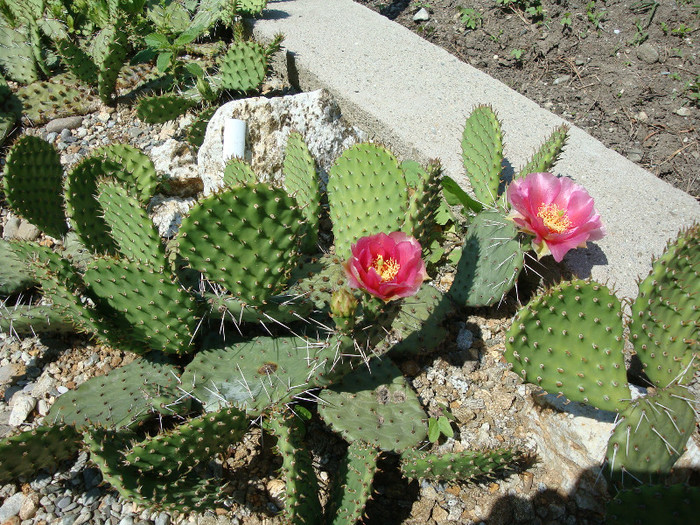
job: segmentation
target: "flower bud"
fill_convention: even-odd
[[[358,300],[354,296],[347,288],[341,288],[333,292],[330,303],[330,309],[333,317],[346,318],[354,318],[358,304]]]

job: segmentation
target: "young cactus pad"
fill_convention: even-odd
[[[620,301],[606,287],[594,282],[574,281],[558,285],[542,295],[535,297],[518,313],[507,335],[505,357],[513,366],[513,370],[527,381],[538,385],[550,393],[561,393],[571,400],[590,403],[600,409],[611,410],[620,410],[622,400],[629,399],[623,355],[623,328],[621,320],[622,308]]]
[[[462,158],[472,189],[477,200],[484,204],[489,205],[495,202],[498,194],[503,157],[503,147],[501,126],[493,110],[488,106],[477,106],[466,120],[462,138]]]
[[[522,457],[521,453],[510,449],[502,449],[479,451],[468,451],[438,455],[410,449],[401,454],[401,469],[404,475],[410,479],[457,480],[465,480],[474,477],[488,475],[513,465],[518,460]]]
[[[371,360],[368,364],[371,373],[363,366],[343,377],[342,381],[320,392],[319,415],[334,430],[341,433],[347,441],[362,441],[386,451],[401,451],[417,445],[427,436],[426,415],[415,393],[409,386],[398,368],[388,358]]]
[[[378,469],[377,462],[379,452],[374,446],[365,444],[360,441],[351,441],[348,447],[346,455],[335,475],[329,501],[327,514],[331,525],[354,525],[359,521],[372,492],[372,483],[374,476]]]

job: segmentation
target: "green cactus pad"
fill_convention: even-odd
[[[248,341],[236,342],[225,347],[200,351],[186,368],[182,376],[182,388],[203,405],[205,410],[213,411],[230,404],[244,410],[251,416],[259,414],[268,406],[281,404],[292,400],[311,388],[326,385],[332,380],[331,370],[340,363],[340,351],[333,344],[293,337],[272,338],[268,337],[257,337]]]
[[[416,355],[429,353],[437,348],[443,341],[448,333],[441,323],[452,309],[450,300],[434,287],[424,284],[417,294],[392,303],[387,306],[392,322],[390,326],[378,326],[377,329],[382,331],[384,335],[382,339],[374,348],[374,352],[380,355],[388,351],[398,354],[405,354]],[[395,317],[391,315],[394,309],[397,309]]]
[[[31,336],[41,333],[71,333],[75,332],[75,325],[69,320],[69,316],[62,310],[51,305],[40,305],[36,306],[18,305],[11,307],[4,307],[0,305],[0,332],[22,336]]]
[[[698,364],[698,331],[700,324],[697,299],[700,294],[698,274],[700,270],[700,226],[696,225],[679,235],[675,242],[669,244],[662,256],[654,262],[650,273],[639,285],[639,293],[631,308],[630,338],[639,357],[645,367],[645,372],[655,385],[664,387],[675,381],[684,383],[692,379]]]
[[[186,138],[187,142],[191,145],[196,153],[203,143],[206,131],[207,125],[217,109],[215,106],[204,110],[200,113],[188,129]]]
[[[234,408],[223,408],[218,411],[209,413],[193,418],[169,431],[146,439],[134,445],[124,457],[125,465],[138,468],[141,473],[161,477],[182,476],[190,472],[200,461],[204,461],[224,451],[233,443],[238,442],[249,427],[249,422],[244,413]]]
[[[139,204],[138,200],[130,195],[125,187],[109,179],[98,183],[98,192],[97,199],[104,213],[104,219],[108,226],[112,238],[115,242],[120,253],[130,260],[147,264],[154,268],[162,268],[165,264],[165,251],[157,231],[145,210]]]
[[[620,491],[606,506],[606,524],[611,525],[644,525],[656,523],[691,523],[697,519],[697,510],[700,506],[700,488],[681,484],[667,486],[657,485],[635,487],[634,489]]]
[[[234,43],[219,63],[221,85],[222,89],[245,92],[256,89],[262,82],[266,74],[267,66],[267,54],[265,48],[256,42],[248,41]]]
[[[66,212],[69,217],[74,230],[83,244],[93,252],[114,254],[118,251],[116,245],[109,233],[109,229],[105,221],[102,217],[102,211],[96,198],[98,179],[104,176],[106,169],[104,160],[97,157],[88,157],[75,166],[69,173],[66,180],[64,197],[66,206]],[[119,169],[116,164],[112,167],[112,171]]]
[[[97,428],[84,432],[83,437],[89,451],[91,461],[97,465],[106,481],[114,487],[123,498],[148,508],[182,512],[205,511],[221,504],[223,497],[222,490],[225,486],[217,479],[202,479],[192,472],[182,477],[166,478],[143,473],[137,468],[124,465],[123,455],[128,449],[131,435]]]
[[[297,416],[289,412],[273,411],[268,419],[266,428],[270,430],[277,439],[277,449],[282,458],[282,465],[281,470],[285,483],[285,512],[288,523],[296,525],[317,523],[323,513],[318,496],[318,483],[312,464],[312,459],[308,449],[303,442],[304,429],[299,422]]]
[[[494,203],[497,198],[502,168],[503,154],[502,133],[500,123],[492,108],[488,106],[476,106],[466,121],[461,143],[463,163],[474,194],[477,200],[486,205]]]
[[[479,476],[490,475],[496,472],[511,467],[522,458],[522,453],[509,449],[496,449],[480,451],[465,451],[456,453],[438,454],[431,454],[416,450],[407,450],[401,456],[400,468],[403,474],[410,479],[459,480],[466,480]]]
[[[4,17],[0,23],[0,63],[8,77],[20,83],[27,84],[31,83],[37,80],[39,75],[36,63],[33,54],[32,47],[25,32],[12,28],[5,22]]]
[[[61,197],[63,171],[58,154],[50,144],[37,137],[25,136],[18,140],[7,155],[4,176],[4,190],[8,204],[11,209],[53,237],[60,238],[68,232]]]
[[[257,177],[250,165],[240,158],[234,157],[227,161],[224,169],[223,182],[223,186],[226,188],[230,188],[241,185],[250,184],[255,184],[257,181]]]
[[[26,289],[37,283],[27,262],[19,257],[12,248],[13,243],[0,239],[0,294],[9,295]]]
[[[95,108],[96,99],[88,94],[73,87],[60,83],[55,77],[53,82],[38,81],[22,87],[17,90],[17,96],[22,103],[24,116],[36,127],[56,118],[86,114]]]
[[[101,258],[89,265],[84,277],[85,281],[98,297],[122,316],[131,326],[130,334],[132,338],[155,350],[161,350],[167,353],[183,353],[189,350],[198,318],[195,312],[194,298],[184,291],[173,276],[162,274],[160,269],[142,265],[138,262]]]
[[[345,376],[340,383],[323,390],[319,395],[319,415],[335,431],[341,433],[348,442],[360,440],[386,451],[400,451],[418,444],[427,436],[426,415],[417,397],[395,365],[386,358],[382,360],[374,359],[368,364],[369,368],[361,367]]]
[[[210,307],[209,317],[214,318],[220,318],[225,321],[230,321],[237,325],[244,323],[260,323],[264,325],[279,325],[284,326],[288,323],[299,321],[305,321],[313,308],[313,304],[302,297],[286,295],[275,296],[267,299],[266,303],[259,305],[248,305],[235,298],[206,293],[205,297]]]
[[[538,385],[550,393],[561,393],[571,400],[589,403],[598,408],[608,410],[619,410],[622,400],[629,399],[623,355],[623,328],[621,320],[622,308],[620,301],[606,287],[594,282],[573,281],[561,284],[534,298],[517,314],[507,335],[505,358],[514,366],[513,370],[527,381]]]
[[[127,53],[127,33],[120,28],[110,25],[102,29],[95,39],[96,45],[94,52],[95,61],[98,67],[98,93],[102,102],[107,104],[112,102],[112,97],[116,90],[116,83],[119,73],[125,62]]]
[[[313,253],[317,251],[318,224],[321,214],[321,194],[315,162],[301,134],[295,132],[291,132],[288,139],[283,166],[284,182],[286,190],[295,197],[307,222],[307,233],[304,240],[306,252]]]
[[[246,302],[257,304],[281,292],[296,262],[303,218],[294,200],[282,190],[271,188],[262,184],[235,187],[225,192],[213,195],[196,205],[183,220],[178,237],[180,255],[196,270],[203,273],[208,279],[222,285],[228,292]]]
[[[402,229],[407,209],[407,193],[408,189],[404,173],[395,157],[386,149],[375,144],[356,144],[343,152],[330,169],[327,191],[335,241],[336,255],[343,259],[349,257],[352,244],[362,237],[379,233],[390,233]]]
[[[242,16],[247,16],[252,17],[260,15],[265,8],[267,4],[267,0],[236,0],[236,13]]]
[[[488,210],[477,214],[469,226],[468,232],[457,267],[457,273],[449,292],[450,296],[457,302],[469,306],[489,306],[500,302],[508,291],[514,286],[524,263],[525,251],[520,242],[518,232],[514,224],[506,219],[500,211]]]
[[[157,124],[167,122],[175,119],[184,114],[190,109],[196,105],[196,101],[187,99],[181,96],[171,95],[161,95],[142,98],[137,105],[137,116],[144,122],[152,124]]]
[[[513,179],[522,178],[531,173],[549,172],[557,161],[562,152],[567,140],[569,127],[566,125],[559,125],[552,133],[528,162]]]
[[[684,451],[686,443],[695,429],[695,412],[691,403],[695,403],[693,396],[685,387],[674,385],[665,389],[630,402],[621,410],[618,422],[608,443],[604,471],[615,483],[635,485],[639,482],[653,482],[655,475],[670,472],[672,466]]]
[[[95,150],[91,156],[103,159],[103,175],[114,178],[128,188],[131,196],[136,197],[142,205],[146,205],[154,195],[160,182],[153,163],[147,155],[137,148],[126,144],[112,144]]]
[[[305,262],[294,271],[291,281],[297,281],[289,288],[289,293],[302,296],[306,300],[311,301],[318,310],[326,310],[334,291],[346,285],[347,279],[342,267],[342,261],[337,257],[327,254],[319,259],[313,258]]]
[[[87,53],[74,43],[67,39],[63,39],[56,42],[56,47],[63,61],[71,72],[81,81],[92,86],[97,86],[98,82],[98,68]]]
[[[65,422],[80,429],[96,425],[117,430],[134,426],[158,414],[169,415],[188,413],[189,404],[178,387],[177,370],[170,365],[139,359],[127,365],[113,370],[108,374],[90,379],[74,390],[61,395],[52,406],[46,418],[47,423]]]
[[[73,426],[63,425],[55,425],[53,426],[42,426],[5,439],[0,440],[0,483],[4,484],[14,481],[19,477],[30,477],[42,469],[55,467],[62,461],[69,459],[78,453],[80,446],[80,435]]]
[[[415,182],[415,186],[411,186],[410,196],[408,204],[407,215],[403,231],[417,239],[423,248],[424,253],[427,253],[427,249],[437,237],[438,230],[437,217],[442,200],[441,193],[442,186],[441,181],[442,169],[440,163],[436,161],[425,168],[414,162],[405,161],[402,166],[408,180],[410,173]]]
[[[334,477],[327,513],[329,517],[328,523],[332,525],[353,525],[359,522],[372,491],[372,482],[377,469],[378,450],[374,446],[370,446],[358,441],[354,441],[349,444],[346,455]]]

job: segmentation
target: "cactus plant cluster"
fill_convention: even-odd
[[[59,464],[79,449],[87,450],[106,481],[124,497],[141,505],[185,512],[210,508],[226,498],[220,483],[207,469],[210,459],[238,441],[255,420],[276,438],[286,486],[285,512],[292,523],[346,523],[357,522],[369,497],[379,454],[401,454],[402,469],[410,478],[457,479],[492,473],[512,465],[521,455],[515,450],[477,451],[447,457],[414,451],[427,438],[427,414],[391,357],[434,350],[447,333],[442,323],[452,308],[447,296],[426,283],[416,295],[384,304],[347,290],[342,265],[357,238],[388,230],[412,234],[431,247],[440,203],[439,166],[399,162],[384,146],[360,143],[344,152],[331,168],[325,192],[302,136],[291,134],[284,166],[284,188],[259,182],[250,168],[238,162],[227,167],[226,188],[196,203],[167,247],[156,233],[145,209],[159,182],[148,156],[133,148],[117,144],[97,150],[64,174],[53,147],[37,138],[24,137],[9,151],[3,189],[11,209],[62,242],[63,250],[55,251],[34,243],[14,241],[0,244],[3,292],[13,294],[31,285],[42,289],[39,304],[18,304],[0,320],[2,331],[76,330],[113,347],[138,353],[137,361],[90,380],[56,400],[42,426],[0,442],[0,481]],[[349,443],[342,467],[332,481],[329,502],[321,507],[317,481],[301,423],[287,407],[312,396],[318,400],[319,418]],[[335,246],[323,245],[331,235],[318,235],[325,214],[330,215]],[[22,461],[10,450],[23,449]]]
[[[138,117],[153,124],[172,120],[195,106],[206,108],[226,95],[252,92],[259,87],[267,73],[270,56],[280,48],[281,36],[265,47],[244,38],[241,22],[242,17],[258,16],[266,6],[266,0],[239,0],[235,2],[216,0],[201,0],[186,7],[177,1],[164,6],[139,0],[113,0],[95,3],[62,3],[39,0],[28,3],[15,0],[3,0],[0,12],[0,65],[7,77],[20,84],[14,93],[6,89],[0,109],[0,137],[4,138],[12,131],[23,113],[25,125],[41,125],[54,118],[91,112],[100,102],[107,104],[116,104],[118,80],[124,67],[155,60],[157,70],[125,96],[124,101],[138,96]],[[218,23],[232,28],[235,41],[228,50],[221,46],[213,57],[208,51],[213,45],[195,41],[208,35]],[[186,52],[198,58],[186,62],[178,57]]]
[[[514,287],[525,262],[525,258],[529,248],[521,239],[516,227],[506,217],[509,209],[504,197],[504,190],[512,176],[504,169],[503,136],[500,123],[494,111],[488,106],[476,106],[466,121],[461,141],[463,162],[473,193],[473,197],[460,188],[455,181],[446,176],[441,181],[448,203],[462,208],[463,212],[473,215],[466,233],[466,239],[459,252],[452,255],[457,261],[457,275],[450,291],[451,297],[460,304],[468,306],[488,306],[500,303],[507,292]],[[533,155],[531,159],[511,180],[515,180],[533,172],[546,172],[555,164],[565,145],[568,128],[564,124],[553,132]]]
[[[698,327],[700,323],[697,308],[700,226],[696,225],[680,233],[674,242],[669,243],[663,255],[654,261],[650,274],[640,282],[637,298],[630,303],[631,317],[623,316],[623,303],[606,287],[592,281],[565,282],[532,299],[516,316],[507,338],[505,357],[525,380],[538,385],[548,392],[562,394],[567,398],[617,413],[616,424],[609,440],[603,471],[615,486],[625,487],[662,480],[683,452],[697,422],[697,402],[688,387],[698,368]],[[626,343],[630,343],[643,366],[643,376],[636,381],[647,388],[646,395],[633,399],[629,390],[624,351]]]

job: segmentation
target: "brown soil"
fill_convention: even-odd
[[[658,2],[654,0],[623,1],[547,0],[448,0],[410,1],[356,0],[406,27],[583,129],[606,145],[673,185],[700,200],[700,177],[698,170],[700,155],[700,61],[695,43],[700,25],[700,5],[689,0]],[[428,9],[430,18],[426,21],[414,21],[414,15],[422,8]]]

